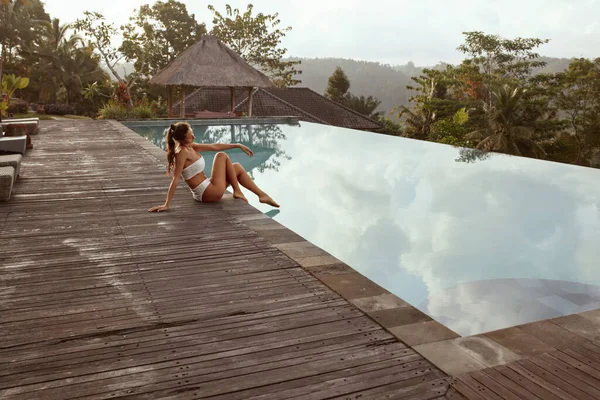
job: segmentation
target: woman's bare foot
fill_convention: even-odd
[[[245,197],[241,191],[234,191],[233,193],[233,197],[237,199],[240,199],[246,202],[248,202],[247,198]]]
[[[259,200],[261,203],[265,203],[278,208],[280,207],[280,205],[274,201],[271,197],[265,194],[264,196],[261,196],[260,195]]]

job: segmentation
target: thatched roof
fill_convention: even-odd
[[[165,86],[178,86],[183,85],[201,87],[205,86],[220,87],[273,87],[273,84],[266,75],[251,66],[216,37],[211,35],[204,35],[201,40],[184,51],[167,67],[152,78],[149,83]]]

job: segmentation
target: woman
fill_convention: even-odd
[[[180,175],[184,178],[192,193],[193,199],[203,202],[216,202],[221,199],[227,187],[231,185],[233,192],[233,197],[242,200],[247,201],[240,188],[240,184],[257,195],[260,202],[276,207],[280,207],[275,201],[258,187],[247,173],[240,163],[232,163],[228,155],[220,150],[239,148],[251,157],[253,153],[248,147],[241,144],[200,144],[194,143],[195,136],[189,124],[184,122],[171,125],[167,133],[167,175],[173,173],[166,200],[163,205],[150,208],[149,212],[168,210],[179,181]],[[205,164],[204,157],[198,154],[204,151],[219,151],[215,156],[213,164],[211,177],[207,178],[204,172]]]

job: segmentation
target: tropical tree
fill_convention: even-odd
[[[550,41],[546,39],[526,38],[505,39],[497,35],[491,35],[479,31],[463,32],[466,41],[457,48],[467,56],[461,65],[464,74],[465,82],[477,96],[481,96],[489,109],[492,105],[492,92],[505,83],[518,84],[522,86],[530,80],[532,69],[542,67],[547,64],[539,59],[540,55],[535,52],[536,48]]]
[[[0,83],[3,75],[3,65],[6,58],[9,46],[19,40],[19,27],[26,24],[26,14],[23,9],[29,5],[29,0],[0,0]]]
[[[27,68],[19,68],[20,71],[15,71],[21,50],[37,40],[40,36],[38,26],[49,18],[45,12],[42,3],[38,0],[0,0],[0,82],[4,74],[5,67],[9,64],[9,69],[13,72],[20,72],[28,75]],[[25,67],[21,65],[18,67]]]
[[[197,23],[194,14],[189,14],[186,5],[174,0],[158,1],[151,6],[147,4],[140,7],[130,18],[130,23],[122,27],[123,35],[123,42],[120,49],[124,56],[133,62],[136,71],[151,75],[155,74],[167,66],[173,59],[187,48],[197,42],[207,31],[204,23]]]
[[[213,12],[213,25],[211,33],[219,38],[250,64],[269,74],[277,86],[292,86],[302,82],[294,77],[302,72],[295,68],[301,61],[283,61],[288,49],[280,47],[281,41],[292,28],[288,26],[281,29],[277,27],[281,22],[278,17],[278,13],[271,15],[260,13],[253,17],[253,4],[248,4],[245,12],[241,13],[239,9],[234,9],[227,3],[225,6],[226,14],[224,15],[217,11],[214,6],[208,5],[209,10]]]
[[[382,102],[376,98],[372,96],[356,96],[348,92],[344,97],[342,103],[347,107],[363,115],[373,119],[377,119],[381,116],[382,112],[375,111]]]
[[[557,96],[557,105],[567,115],[564,119],[571,134],[575,141],[577,149],[575,159],[571,161],[576,164],[584,164],[589,165],[592,158],[600,149],[600,57],[593,60],[581,58],[572,61],[566,71],[557,75],[560,89]]]
[[[411,79],[420,85],[417,87],[407,86],[407,88],[417,91],[417,94],[409,99],[417,105],[412,108],[403,105],[395,108],[392,112],[397,112],[397,117],[401,120],[405,127],[403,136],[420,139],[427,139],[430,134],[431,127],[437,119],[436,96],[437,81],[426,75],[418,77],[412,77]]]
[[[140,74],[130,77],[126,76],[118,72],[116,66],[122,60],[130,61],[130,58],[121,52],[112,44],[113,40],[119,33],[116,27],[111,23],[106,23],[104,15],[98,12],[84,11],[84,17],[77,20],[73,25],[76,32],[81,32],[85,37],[89,39],[89,44],[99,55],[106,66],[114,77],[125,89],[130,99],[130,106],[133,105],[130,94],[130,89],[135,83]],[[138,71],[138,73],[143,73],[143,71]]]
[[[535,130],[530,121],[524,120],[524,100],[527,90],[519,87],[506,84],[500,88],[491,92],[491,106],[486,101],[484,108],[487,118],[485,127],[469,133],[466,138],[479,141],[475,148],[486,151],[491,151],[537,158],[545,158],[546,154],[544,150],[534,139]]]
[[[346,96],[350,87],[350,82],[347,76],[340,66],[338,66],[328,80],[328,85],[325,91],[324,95],[331,100],[339,103],[343,103]]]

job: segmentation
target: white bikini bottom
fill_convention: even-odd
[[[211,182],[209,178],[206,178],[205,180],[196,187],[192,189],[190,187],[190,190],[194,199],[201,202],[202,200],[202,196],[205,190],[209,185]]]

